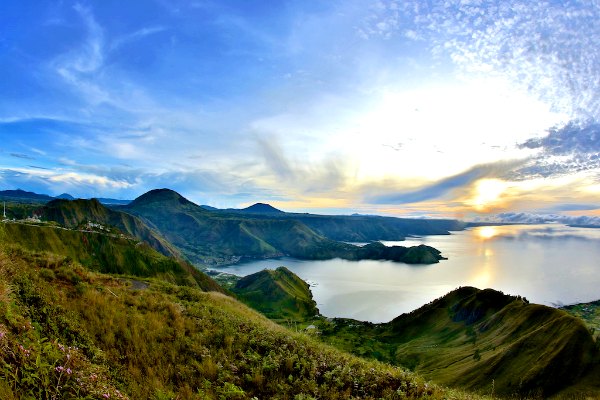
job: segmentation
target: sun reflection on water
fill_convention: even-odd
[[[493,226],[485,226],[483,227],[479,227],[475,229],[475,233],[478,238],[483,239],[488,239],[493,238],[493,237],[498,235],[498,231],[497,227]]]

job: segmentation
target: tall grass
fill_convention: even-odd
[[[98,272],[92,272],[71,259],[26,251],[20,248],[1,246],[0,255],[0,399],[116,398],[149,399],[333,399],[475,398],[468,395],[439,388],[402,369],[360,359],[314,341],[305,335],[291,332],[275,324],[226,295],[151,279],[149,289],[133,290],[120,279]]]

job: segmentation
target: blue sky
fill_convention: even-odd
[[[486,0],[438,1],[127,1],[64,1],[15,1],[2,5],[0,24],[0,188],[20,188],[55,195],[65,192],[81,197],[101,196],[132,199],[152,188],[171,187],[197,203],[223,207],[238,207],[261,201],[289,210],[377,213],[475,218],[502,213],[559,213],[575,216],[600,216],[600,114],[599,5],[586,1],[539,2]]]

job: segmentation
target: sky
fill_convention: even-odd
[[[512,0],[294,0],[282,1],[214,0],[64,1],[25,0],[1,4],[0,13],[0,189],[21,189],[54,195],[66,192],[77,197],[109,197],[130,200],[153,188],[172,188],[196,203],[223,208],[266,202],[287,211],[376,214],[440,218],[483,219],[574,218],[582,222],[600,222],[600,24],[600,2],[593,0],[540,1]]]

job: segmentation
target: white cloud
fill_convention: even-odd
[[[110,49],[113,50],[117,49],[132,42],[134,42],[148,36],[166,31],[168,29],[163,26],[152,26],[148,27],[142,28],[136,31],[118,38],[113,41],[110,46]]]

